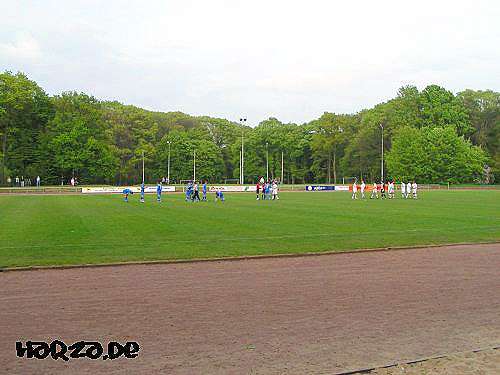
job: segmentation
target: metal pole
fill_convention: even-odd
[[[242,131],[242,137],[241,154],[241,183],[243,186],[244,182],[244,146],[243,129]]]
[[[241,141],[241,147],[240,166],[240,184],[244,184],[244,136],[243,127],[247,120],[246,118],[240,118],[241,132],[242,130]]]
[[[145,181],[145,167],[144,154],[144,150],[142,153],[142,181],[143,185]]]
[[[384,178],[384,129],[383,124],[380,124],[381,130],[382,130],[381,135],[381,181],[383,184]]]
[[[281,178],[280,183],[283,184],[284,172],[284,154],[282,150],[281,161]]]
[[[171,142],[170,141],[166,142],[168,143],[168,160],[167,177],[167,183],[170,184],[170,146]]]
[[[269,180],[269,172],[268,155],[268,144],[266,141],[266,180]]]
[[[196,150],[194,150],[193,163],[193,183],[196,179]]]

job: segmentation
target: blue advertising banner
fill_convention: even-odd
[[[305,191],[318,191],[335,190],[335,186],[329,185],[306,185],[305,189],[307,190]]]

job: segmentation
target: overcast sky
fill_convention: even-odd
[[[467,88],[500,90],[500,0],[422,1],[253,0],[101,1],[92,0],[48,1],[0,0],[0,70],[22,71],[35,80],[51,95],[67,90],[83,91],[101,99],[111,99],[157,111],[181,111],[195,115],[208,115],[236,120],[245,115],[252,126],[272,115],[285,122],[300,123],[314,119],[324,112],[352,113],[394,97],[400,85],[413,84],[421,88],[434,82],[456,92]]]

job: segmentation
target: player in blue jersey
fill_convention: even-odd
[[[186,187],[186,190],[185,195],[186,193],[185,200],[187,201],[191,201],[191,196],[193,192],[193,186],[191,182],[189,182]]]
[[[219,199],[223,202],[225,201],[223,192],[221,191],[223,190],[217,189],[216,191],[216,195],[215,199],[216,203]]]
[[[145,187],[144,182],[143,182],[140,187],[140,202],[143,203],[145,202]]]
[[[265,188],[265,192],[266,200],[271,200],[271,185],[269,181],[267,183],[266,181]]]
[[[161,198],[162,192],[162,184],[160,180],[157,185],[156,191],[157,193],[157,201],[160,202],[162,201],[162,196]]]
[[[128,188],[127,188],[123,190],[122,193],[124,196],[124,201],[127,202],[128,202],[128,196],[129,194],[133,194],[133,191]]]
[[[202,201],[207,201],[207,185],[206,180],[204,180],[202,188]]]

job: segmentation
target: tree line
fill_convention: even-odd
[[[6,186],[8,178],[41,176],[45,184],[57,184],[76,175],[82,184],[134,184],[142,180],[142,154],[145,158],[146,182],[153,182],[167,174],[169,152],[171,181],[192,179],[193,153],[196,149],[197,178],[215,182],[240,178],[240,142],[244,141],[245,154],[244,175],[246,184],[254,182],[258,176],[265,175],[267,160],[270,177],[281,177],[281,158],[284,162],[284,183],[336,183],[347,177],[364,178],[369,181],[379,180],[381,175],[381,146],[383,137],[385,157],[385,177],[397,179],[414,179],[423,183],[456,183],[477,182],[490,183],[500,181],[500,93],[489,90],[481,91],[468,90],[455,94],[438,85],[431,85],[420,91],[414,86],[403,86],[392,99],[354,114],[325,113],[320,117],[304,124],[284,123],[275,118],[269,118],[252,127],[225,119],[205,116],[192,116],[179,112],[155,112],[113,101],[102,101],[84,93],[66,92],[50,97],[39,85],[24,74],[6,71],[0,75],[0,183]]]

